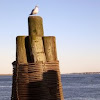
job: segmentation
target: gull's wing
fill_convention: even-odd
[[[35,9],[32,10],[30,15],[32,15],[34,10]]]

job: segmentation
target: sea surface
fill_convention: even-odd
[[[62,77],[63,90],[64,96],[64,100],[100,100],[100,74],[68,74],[60,76]],[[12,77],[10,76],[0,76],[0,100],[10,100],[11,95],[12,83]]]

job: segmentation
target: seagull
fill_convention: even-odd
[[[37,14],[39,10],[38,7],[39,6],[34,6],[36,7],[32,10],[30,15],[32,15]]]

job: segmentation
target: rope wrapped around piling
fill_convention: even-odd
[[[21,63],[19,64],[16,62],[13,63],[13,74],[12,95],[11,100],[64,100],[63,97],[61,81],[59,69],[59,62],[57,61],[55,62],[50,62],[42,63],[44,62],[32,63],[27,63],[25,64]]]

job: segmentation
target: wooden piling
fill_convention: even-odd
[[[27,63],[27,59],[25,45],[25,37],[27,36],[18,36],[16,39],[16,61],[19,63]]]
[[[31,46],[29,41],[29,37],[28,35],[25,39],[25,45],[27,58],[27,62],[30,63],[34,62],[34,59],[31,53]]]
[[[12,99],[10,100],[64,100],[63,95],[62,89],[61,78],[59,68],[59,62],[57,58],[56,42],[56,38],[53,36],[44,36],[43,28],[43,24],[42,19],[40,16],[29,16],[28,20],[29,32],[29,36],[18,36],[16,39],[16,60],[13,64],[13,78],[12,95]]]
[[[46,58],[47,62],[51,62],[49,61],[53,62],[52,61],[54,62],[55,61],[57,61],[57,57],[56,44],[56,38],[53,36],[44,36],[43,38],[44,48],[46,56]]]
[[[39,16],[29,16],[28,21],[29,31],[29,35],[33,35],[42,36],[44,35],[43,29],[43,25],[42,18]]]
[[[41,36],[31,36],[33,35],[29,36],[31,48],[31,53],[34,58],[34,62],[36,63],[37,62],[46,62],[46,59],[44,51],[43,41]]]
[[[48,86],[50,94],[51,94],[51,98],[55,100],[64,100],[63,95],[62,87],[61,80],[60,72],[59,67],[59,63],[57,59],[57,55],[56,44],[56,38],[53,36],[47,36],[45,37],[44,35],[43,40],[45,53],[46,55],[46,59],[47,63],[45,65],[44,79],[46,82]]]
[[[25,44],[25,40],[26,36],[18,36],[16,39],[16,63],[17,61],[16,67],[16,71],[17,69],[16,74],[16,80],[15,80],[17,85],[16,86],[17,91],[16,89],[17,93],[17,98],[19,98],[19,100],[22,100],[24,98],[20,96],[23,94],[27,94],[28,93],[28,89],[24,87],[27,87],[29,82],[28,73],[28,66],[27,65],[25,66],[20,66],[20,64],[27,64],[28,63],[27,60],[26,48],[27,48]],[[14,100],[16,99],[15,97]],[[25,91],[22,91],[23,90]]]
[[[64,100],[63,93],[63,91],[61,81],[61,77],[59,67],[59,61],[54,61],[56,62],[46,62],[45,64],[44,75],[44,79],[47,84],[47,87],[49,88],[50,96],[51,94],[51,99],[49,100]]]

